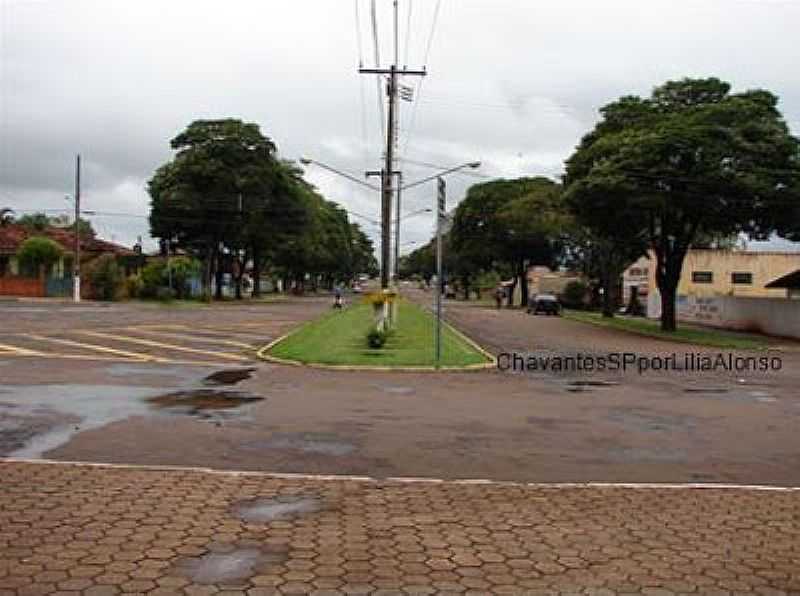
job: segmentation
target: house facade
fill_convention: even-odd
[[[72,287],[73,254],[76,237],[71,229],[51,226],[43,230],[32,230],[14,223],[0,227],[0,295],[9,295],[35,297],[71,295]],[[23,243],[30,237],[45,237],[53,241],[61,247],[64,253],[58,261],[45,272],[44,279],[39,279],[39,272],[24,270],[17,257],[18,252]],[[110,254],[125,262],[126,269],[130,269],[129,258],[137,256],[134,251],[126,247],[100,239],[94,236],[85,236],[80,239],[81,266],[85,267],[100,256]]]

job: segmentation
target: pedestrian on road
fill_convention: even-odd
[[[499,309],[502,307],[502,303],[504,296],[504,292],[502,288],[503,287],[498,286],[495,291],[494,295],[496,304],[496,308]]]
[[[342,292],[341,287],[337,285],[334,290],[335,296],[334,309],[342,309],[343,305]]]

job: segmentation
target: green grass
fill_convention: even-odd
[[[401,367],[433,366],[435,322],[432,314],[411,303],[402,300],[399,304],[398,324],[385,345],[379,349],[368,348],[366,336],[374,324],[373,309],[370,304],[356,304],[342,311],[332,311],[321,318],[305,325],[268,351],[271,356],[307,363],[342,365]],[[442,366],[459,367],[489,362],[488,358],[446,326],[442,326]]]
[[[713,329],[679,322],[677,331],[671,333],[662,331],[659,326],[659,322],[647,319],[616,316],[612,318],[604,318],[600,312],[564,311],[564,317],[571,320],[612,328],[623,331],[669,341],[727,349],[766,349],[770,345],[768,339],[759,335]]]

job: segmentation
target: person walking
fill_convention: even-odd
[[[337,309],[342,309],[343,305],[342,292],[341,287],[337,284],[334,291],[335,295],[334,308]]]
[[[504,292],[501,286],[498,286],[495,291],[494,295],[496,304],[496,308],[499,309],[502,307],[502,303],[504,296]]]

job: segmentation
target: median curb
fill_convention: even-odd
[[[367,371],[388,372],[423,372],[427,373],[446,372],[470,372],[494,369],[497,364],[495,356],[489,352],[472,339],[445,321],[442,321],[443,325],[449,329],[457,336],[477,351],[488,360],[487,362],[462,366],[442,366],[438,368],[434,366],[383,366],[331,364],[309,362],[309,363],[277,357],[266,352],[315,321],[309,321],[286,333],[256,351],[256,356],[260,359],[271,363],[324,370],[363,372]]]

